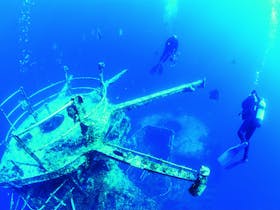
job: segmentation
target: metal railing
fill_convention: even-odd
[[[3,116],[6,120],[8,124],[8,129],[1,131],[6,133],[4,140],[0,141],[0,146],[7,142],[10,137],[11,132],[17,129],[20,124],[30,115],[30,108],[36,110],[43,105],[49,102],[63,92],[63,87],[70,81],[62,80],[57,82],[56,82],[42,88],[28,96],[22,87],[17,90],[10,95],[6,98],[0,103],[0,110]],[[100,79],[92,77],[74,77],[70,79],[71,84],[67,89],[71,94],[69,95],[82,94],[89,93],[100,84]],[[98,82],[95,85],[94,82]]]

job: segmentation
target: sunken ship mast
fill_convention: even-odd
[[[25,208],[32,209],[81,209],[81,197],[87,198],[91,196],[89,191],[84,187],[92,161],[101,155],[109,160],[120,161],[141,169],[192,182],[189,192],[195,196],[201,195],[205,189],[210,171],[209,167],[203,166],[197,170],[180,165],[139,152],[122,146],[130,129],[130,123],[125,111],[134,109],[161,98],[175,94],[194,91],[198,88],[203,88],[205,84],[205,79],[181,85],[138,98],[117,104],[113,104],[108,101],[107,94],[108,86],[118,80],[127,70],[122,71],[107,81],[103,79],[103,72],[105,66],[102,62],[98,64],[99,72],[99,78],[85,77],[74,77],[68,74],[68,68],[65,68],[65,80],[52,84],[28,96],[22,87],[3,101],[0,105],[1,111],[9,124],[6,137],[2,144],[5,149],[0,161],[0,186],[13,189],[18,196],[11,194],[11,209],[17,209],[20,204]]]

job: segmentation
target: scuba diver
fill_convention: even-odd
[[[240,114],[242,117],[243,122],[240,127],[237,133],[241,141],[241,143],[247,143],[247,145],[244,149],[243,161],[248,161],[249,141],[254,132],[255,132],[256,128],[260,127],[264,117],[266,105],[265,100],[260,98],[255,90],[253,90],[249,96],[242,102],[242,111]]]
[[[175,62],[176,58],[176,54],[178,47],[178,39],[176,35],[174,35],[167,39],[167,40],[165,43],[165,47],[163,52],[158,63],[149,71],[152,73],[157,73],[161,74],[163,70],[163,64],[168,60],[169,60],[173,63]]]
[[[260,127],[264,118],[266,105],[264,98],[260,98],[254,89],[250,94],[242,103],[242,112],[238,114],[241,115],[243,122],[240,127],[237,133],[240,139],[241,143],[235,146],[230,148],[221,155],[218,159],[219,163],[223,166],[227,168],[231,168],[237,165],[248,161],[249,141],[256,129],[256,128]],[[244,153],[242,159],[237,161],[233,160],[235,156],[244,150]]]

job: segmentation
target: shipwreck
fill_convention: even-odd
[[[121,185],[117,177],[121,170],[117,165],[119,161],[144,170],[192,182],[189,191],[193,196],[199,196],[205,190],[210,169],[203,165],[198,169],[194,169],[184,166],[124,147],[119,143],[125,140],[130,129],[130,121],[126,112],[154,101],[171,95],[194,91],[205,86],[205,79],[180,85],[138,98],[117,104],[111,104],[107,96],[108,86],[118,80],[128,70],[124,70],[107,80],[103,79],[104,63],[98,63],[99,74],[98,78],[88,77],[73,77],[65,68],[65,80],[51,84],[28,96],[22,86],[0,103],[1,112],[7,122],[8,127],[4,140],[0,143],[4,149],[0,164],[0,187],[12,189],[10,204],[10,210],[25,209],[118,209],[116,201],[110,204],[103,202],[109,199],[114,200],[111,193],[103,190],[105,185]],[[126,195],[122,202],[128,202],[125,209],[136,208],[129,204],[130,195]],[[121,186],[124,193],[129,194],[129,185]],[[151,202],[147,208],[153,208]],[[95,177],[104,177],[99,180]],[[115,177],[116,184],[112,177]],[[100,168],[105,170],[96,170]],[[140,196],[140,192],[136,192]]]

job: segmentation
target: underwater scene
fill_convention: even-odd
[[[13,0],[0,2],[0,74],[0,210],[151,210],[280,210],[279,198],[280,156],[279,108],[280,60],[280,0],[79,0]]]

